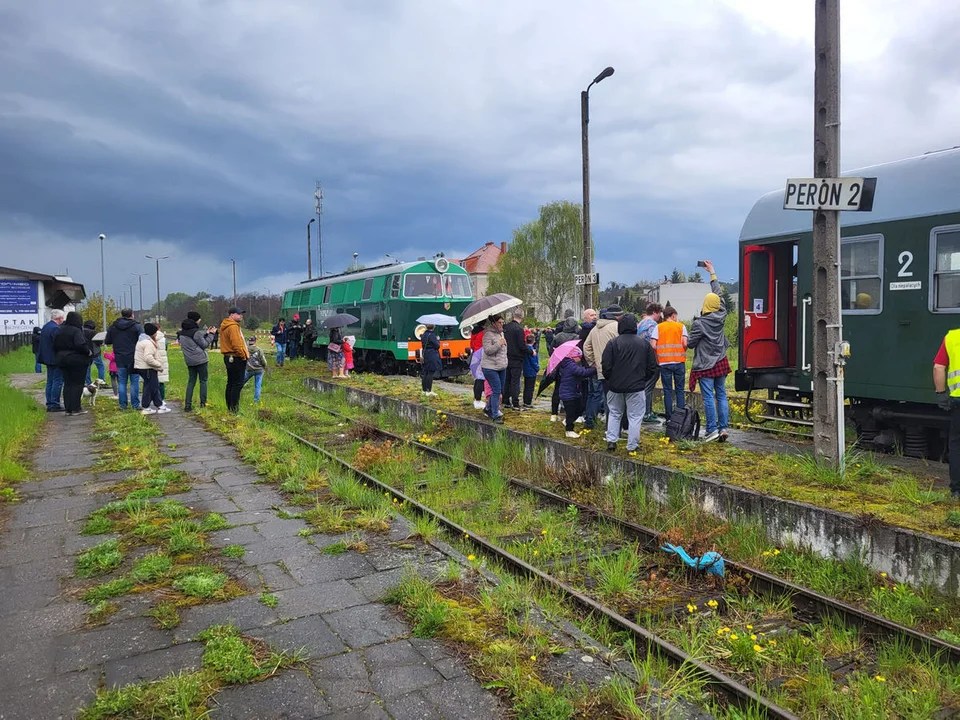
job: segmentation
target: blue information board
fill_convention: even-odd
[[[0,280],[0,313],[6,314],[17,313],[36,313],[38,309],[38,294],[36,281],[22,280]]]

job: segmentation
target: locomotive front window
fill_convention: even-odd
[[[364,281],[364,283],[362,291],[361,300],[369,300],[372,294],[373,278],[369,278]]]
[[[399,298],[400,294],[401,281],[401,277],[398,273],[392,276],[392,280],[390,284],[390,298]]]
[[[403,292],[405,298],[434,298],[443,296],[443,287],[440,275],[435,273],[425,274],[416,274],[412,273],[405,276]]]
[[[934,237],[936,262],[934,274],[934,310],[955,310],[960,309],[960,229],[952,229],[947,231],[935,231]]]
[[[841,245],[841,308],[844,313],[865,314],[876,314],[881,311],[882,289],[882,271],[881,267],[882,247],[882,236],[870,236],[855,238],[843,238]]]
[[[453,298],[468,298],[472,297],[471,289],[468,276],[462,275],[458,275],[448,274],[444,276],[444,282],[445,296]]]

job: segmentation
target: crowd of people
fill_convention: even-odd
[[[123,411],[129,407],[146,415],[172,412],[165,401],[166,385],[170,379],[166,335],[156,323],[136,321],[132,309],[125,308],[104,332],[98,333],[95,320],[84,321],[80,312],[51,311],[49,322],[34,331],[32,343],[36,373],[46,367],[45,403],[48,412],[63,412],[68,416],[87,414],[80,404],[85,386],[93,396],[105,384],[108,372],[113,393]],[[254,334],[245,338],[240,325],[245,311],[234,305],[219,326],[201,324],[201,314],[195,311],[189,311],[176,334],[187,372],[183,410],[190,413],[193,409],[196,390],[199,407],[206,407],[208,400],[209,350],[219,350],[224,360],[227,376],[225,399],[230,412],[238,412],[242,388],[252,381],[254,403],[260,402],[267,359]],[[281,317],[270,333],[276,345],[278,368],[313,344],[318,334],[309,319],[302,326],[296,314],[288,327]],[[349,357],[342,367],[352,367],[349,345],[345,342],[340,354]],[[97,368],[98,378],[92,381],[92,366]]]
[[[712,290],[705,295],[700,315],[693,320],[690,330],[678,320],[676,309],[651,302],[640,319],[614,304],[599,312],[587,308],[580,324],[570,309],[556,327],[532,330],[523,326],[524,310],[515,309],[508,323],[500,316],[492,316],[472,329],[470,345],[477,362],[472,363],[474,382],[474,405],[497,423],[503,423],[504,410],[523,411],[532,408],[535,384],[540,371],[537,349],[543,336],[551,356],[544,382],[552,384],[551,421],[558,422],[562,405],[567,437],[578,438],[577,423],[592,430],[599,420],[605,420],[607,449],[614,450],[624,428],[627,432],[627,451],[637,449],[642,424],[662,422],[653,409],[653,392],[658,380],[662,383],[665,415],[668,420],[676,408],[685,409],[687,353],[694,351],[688,387],[691,392],[699,384],[704,403],[706,441],[727,440],[728,406],[724,382],[731,371],[727,358],[729,343],[724,333],[726,313],[713,263],[705,260]],[[433,366],[440,363],[432,327],[427,328],[424,345],[424,392],[432,395]]]

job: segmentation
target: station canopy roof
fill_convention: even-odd
[[[0,275],[20,277],[27,280],[34,280],[43,282],[44,286],[45,302],[46,307],[57,309],[63,309],[66,305],[80,303],[86,296],[84,286],[69,279],[56,276],[0,266]]]

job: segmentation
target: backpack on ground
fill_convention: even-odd
[[[695,440],[699,438],[701,424],[699,413],[691,408],[686,407],[684,408],[675,408],[672,413],[666,424],[665,430],[667,438],[672,441],[679,440]]]

